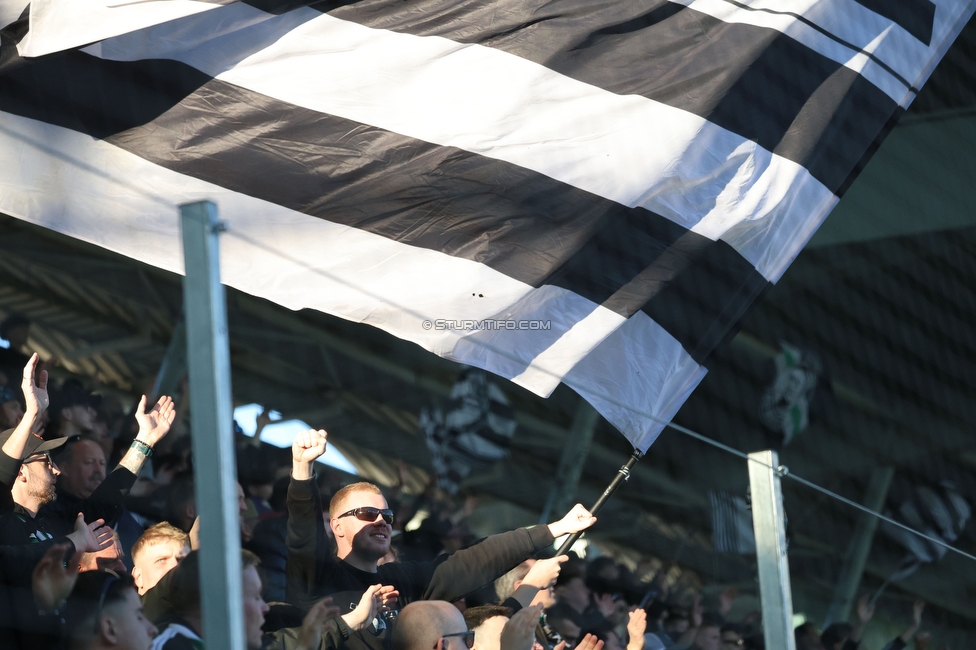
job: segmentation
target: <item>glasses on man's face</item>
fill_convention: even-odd
[[[744,641],[740,638],[728,638],[722,640],[722,644],[727,646],[734,647],[741,647],[744,645]]]
[[[56,467],[49,453],[44,453],[44,454],[36,456],[29,457],[23,461],[23,464],[42,463],[45,467],[52,468]]]
[[[392,525],[394,520],[394,515],[391,509],[380,509],[373,507],[359,507],[351,510],[339,515],[337,518],[341,518],[349,516],[354,516],[359,520],[371,523],[375,521],[377,516],[380,515],[387,524]]]
[[[453,637],[459,637],[462,641],[469,650],[474,646],[475,632],[473,631],[462,632],[442,635],[440,639],[447,639]],[[438,647],[435,644],[434,648]]]

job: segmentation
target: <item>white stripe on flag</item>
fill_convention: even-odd
[[[941,0],[936,11],[931,46],[926,46],[890,20],[875,13],[853,0],[754,0],[746,3],[751,10],[743,9],[726,0],[669,0],[729,23],[739,23],[774,29],[783,33],[827,57],[861,74],[903,107],[915,97],[902,82],[864,54],[858,54],[820,31],[790,16],[763,11],[788,12],[801,15],[837,38],[872,54],[917,88],[928,78],[927,64],[933,57],[940,58],[945,51],[944,42],[948,36],[952,41],[958,32],[956,25],[961,17],[971,16],[976,5],[972,0]]]
[[[253,24],[256,10],[241,4],[219,9],[222,25],[233,19],[249,26],[213,40],[211,26],[217,12],[113,39],[85,49],[90,53],[110,60],[175,59],[235,85],[306,108],[372,125],[428,142],[455,147],[521,166],[630,207],[642,206],[708,238],[727,241],[768,280],[776,281],[821,221],[808,215],[826,215],[836,202],[834,195],[802,167],[695,115],[636,95],[621,96],[570,78],[519,57],[490,48],[379,30],[303,10]],[[268,46],[247,56],[264,42]]]
[[[115,36],[220,7],[220,2],[187,0],[87,0],[83,2],[76,0],[33,0],[30,4],[29,31],[17,45],[19,54],[24,57],[35,57],[79,47]]]
[[[546,372],[569,372],[565,380],[637,446],[646,448],[704,373],[674,338],[640,311],[628,320],[565,289],[549,286],[536,289],[476,262],[402,244],[378,235],[335,224],[179,174],[109,144],[71,130],[0,112],[0,168],[11,170],[0,179],[0,208],[3,212],[176,273],[183,272],[177,204],[206,199],[215,201],[230,230],[222,240],[221,274],[225,284],[294,309],[311,308],[379,327],[441,355],[513,378],[538,357],[539,365],[518,384],[546,396],[559,381]],[[423,328],[423,319],[468,320],[498,319],[548,321],[543,331],[488,330],[461,332]],[[566,336],[579,319],[595,313],[598,320],[621,324],[613,333],[597,329],[588,337]],[[555,346],[562,356],[553,362],[543,353]],[[650,413],[661,422],[647,420],[641,413]],[[607,386],[625,386],[622,394]],[[582,358],[599,345],[598,352]]]

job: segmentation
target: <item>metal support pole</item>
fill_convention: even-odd
[[[618,473],[595,503],[589,510],[591,514],[596,515],[624,481],[629,480],[631,471],[636,464],[644,455],[641,451],[635,449],[625,465],[618,469]],[[566,539],[557,552],[557,555],[563,555],[567,553],[575,542],[582,536],[582,532],[572,534]]]
[[[748,466],[752,499],[753,524],[756,542],[758,571],[765,641],[765,647],[786,650],[795,650],[795,640],[792,622],[793,610],[785,531],[785,514],[779,477],[787,470],[779,466],[778,455],[775,451],[767,450],[749,454]]]
[[[598,412],[584,400],[581,399],[570,429],[570,434],[565,441],[554,482],[540,519],[540,524],[548,523],[553,512],[558,517],[568,511],[577,492],[582,469],[588,455],[599,416]]]
[[[847,622],[852,608],[879,520],[875,517],[862,512],[846,552],[839,580],[835,588],[834,595],[824,623],[824,628],[835,622]],[[872,470],[864,501],[865,506],[877,512],[882,512],[894,474],[893,467],[882,467]]]
[[[174,327],[166,352],[162,361],[153,386],[150,403],[162,395],[174,395],[179,387],[179,383],[187,373],[187,348],[185,318],[181,316]]]
[[[191,419],[197,513],[200,517],[200,570],[202,614],[205,640],[208,647],[241,650],[245,647],[242,594],[241,548],[236,489],[236,467],[232,422],[229,350],[225,294],[220,282],[218,236],[224,225],[218,221],[216,207],[211,201],[180,205],[186,275],[184,285],[187,349],[192,407]]]

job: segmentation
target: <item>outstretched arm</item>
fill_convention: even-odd
[[[554,538],[583,531],[596,523],[597,519],[581,504],[576,504],[563,518],[556,522],[549,524],[549,528]]]
[[[550,525],[519,529],[491,536],[474,545],[456,552],[440,564],[436,561],[431,563],[418,563],[418,568],[428,572],[427,587],[422,598],[446,600],[451,602],[496,579],[522,562],[553,543],[555,536],[578,532],[591,526],[597,520],[581,505],[577,504],[564,518]]]

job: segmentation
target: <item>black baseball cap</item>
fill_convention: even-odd
[[[46,440],[36,433],[31,433],[28,438],[21,461],[25,461],[32,456],[42,455],[60,447],[68,441],[70,437],[63,437],[50,440]],[[0,447],[4,444],[15,430],[11,428],[0,433]]]

